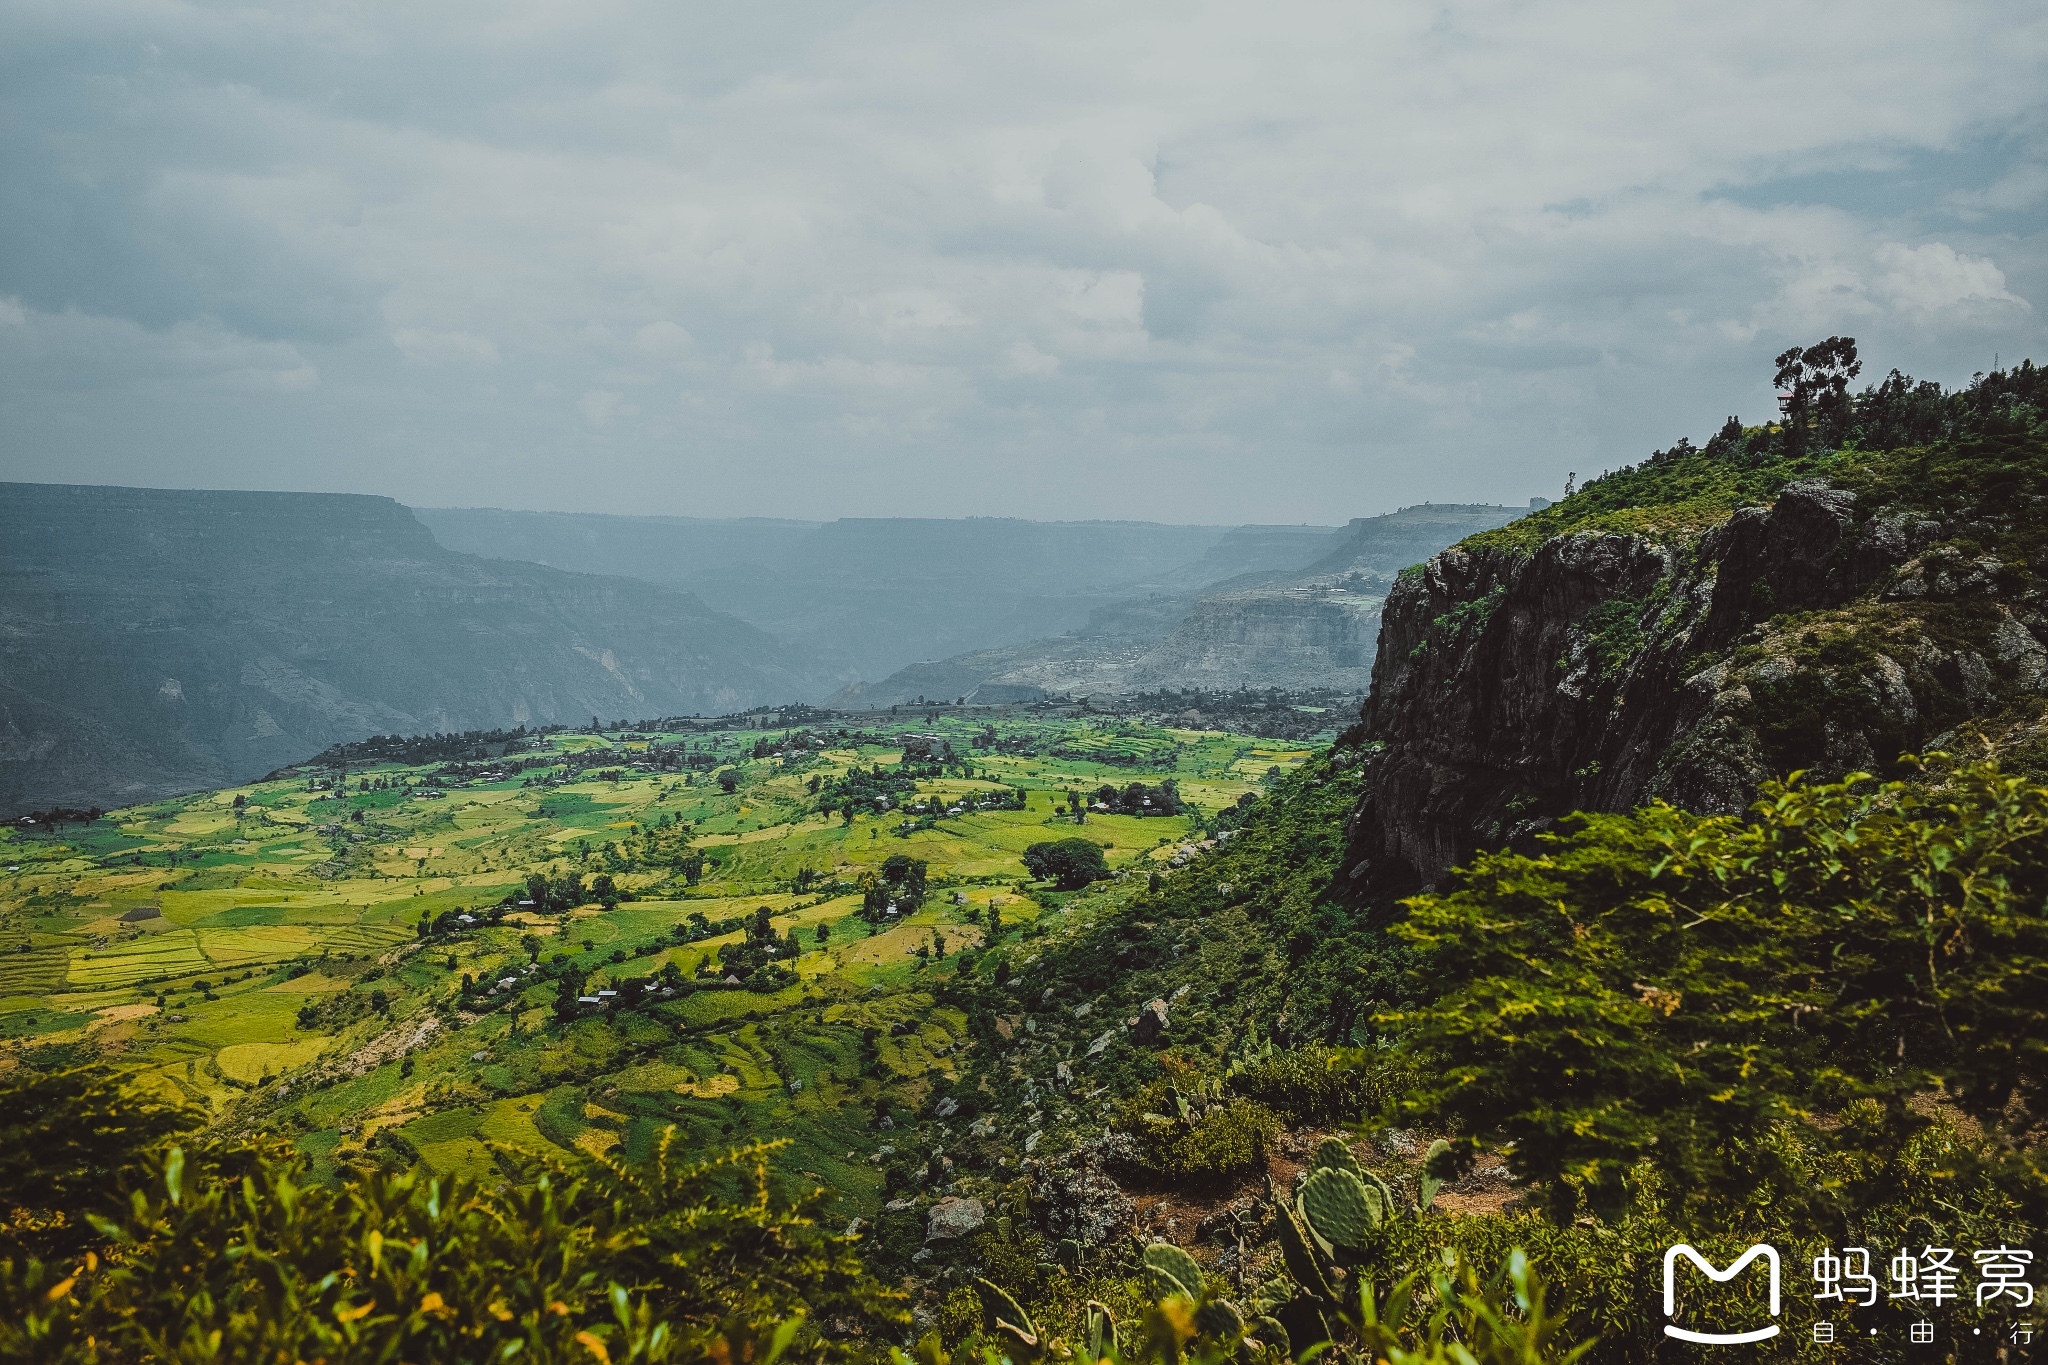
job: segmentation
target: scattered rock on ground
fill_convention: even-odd
[[[964,1198],[949,1196],[941,1199],[928,1210],[927,1240],[951,1240],[968,1235],[980,1229],[986,1221],[986,1211],[980,1199],[970,1197]]]

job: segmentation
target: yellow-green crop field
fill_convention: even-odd
[[[1162,729],[1107,717],[1018,712],[997,717],[618,735],[554,733],[492,760],[299,767],[271,780],[121,810],[87,826],[0,829],[0,1069],[61,1067],[106,1057],[131,1068],[135,1083],[182,1097],[217,1120],[289,1133],[326,1169],[417,1164],[481,1174],[523,1152],[643,1153],[672,1124],[688,1150],[775,1136],[794,1143],[785,1165],[863,1210],[875,1204],[890,1113],[912,1113],[954,1074],[969,1023],[942,999],[948,978],[995,970],[1057,916],[1087,911],[1203,838],[1203,822],[1308,755],[1307,746],[1217,732]],[[1077,837],[1101,845],[1113,879],[1076,894],[1032,882],[1021,857],[1031,844]],[[1073,811],[1100,788],[1172,781],[1189,810],[1169,816]],[[878,913],[867,892],[895,856],[925,864],[924,896]],[[853,770],[899,777],[889,808],[819,809]],[[718,953],[751,939],[785,953],[772,972],[733,984]],[[611,886],[574,904],[519,906],[532,875]],[[631,983],[653,983],[644,1000],[576,1002]],[[765,908],[772,942],[751,927]]]

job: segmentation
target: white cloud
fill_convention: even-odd
[[[391,340],[404,354],[407,360],[417,364],[432,366],[453,364],[471,367],[496,365],[501,357],[494,342],[486,338],[459,331],[436,331],[424,328],[410,327],[392,331]]]
[[[1941,314],[1980,314],[1988,308],[1998,313],[2026,312],[2029,303],[2007,290],[2004,274],[1986,257],[1961,255],[1944,242],[1930,242],[1914,248],[1896,242],[1882,245],[1874,255],[1880,272],[1873,282],[1873,293],[1901,311],[1922,316]]]
[[[615,416],[632,416],[637,414],[639,408],[624,401],[622,395],[616,392],[594,389],[585,391],[578,400],[577,407],[591,427],[601,429],[607,427]]]
[[[1006,354],[1010,368],[1020,374],[1036,376],[1050,376],[1060,368],[1060,357],[1041,350],[1030,342],[1020,340],[1009,347]]]
[[[84,0],[18,17],[0,120],[0,296],[0,409],[15,433],[0,476],[51,477],[148,442],[150,476],[318,486],[337,478],[420,502],[465,500],[486,479],[499,501],[707,513],[887,513],[914,482],[930,511],[1071,515],[1071,480],[1085,475],[1097,515],[1330,521],[1421,498],[1520,498],[1767,404],[1768,357],[1785,344],[1852,330],[1874,363],[1955,379],[1981,367],[1987,327],[2008,355],[2048,350],[2034,297],[2048,284],[2048,238],[1996,219],[2039,203],[2048,15],[2016,0],[1812,7],[1466,0],[1433,8],[1298,0],[1248,7],[874,5],[813,13],[686,13],[641,0],[570,9],[514,4],[485,22],[421,7],[187,9]],[[1802,188],[1804,176],[1884,178],[1916,157],[1961,169],[1860,195]]]
[[[295,345],[245,336],[211,319],[183,322],[155,330],[123,318],[92,315],[73,309],[52,313],[0,299],[0,372],[14,377],[26,389],[79,395],[75,401],[86,410],[122,391],[141,393],[160,401],[166,392],[210,394],[229,404],[235,396],[303,392],[318,386],[319,372]]]

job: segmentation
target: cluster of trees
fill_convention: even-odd
[[[13,823],[19,828],[30,831],[41,830],[56,832],[64,823],[89,824],[102,818],[103,811],[98,807],[88,808],[55,807],[48,810],[35,810],[15,819]],[[243,805],[242,799],[238,796],[236,805]]]
[[[542,872],[530,872],[523,887],[507,894],[494,911],[500,916],[507,910],[518,908],[531,909],[540,913],[564,913],[581,905],[598,903],[611,910],[626,896],[608,873],[599,873],[586,884],[582,872],[572,871],[552,879]]]
[[[785,966],[801,954],[803,946],[798,930],[793,926],[782,936],[773,928],[769,906],[758,907],[749,921],[746,935],[739,941],[722,945],[718,948],[716,975],[737,976],[742,983],[766,989],[778,989],[787,975]],[[715,974],[707,961],[699,970],[703,975]]]
[[[1165,779],[1155,787],[1133,782],[1121,788],[1105,783],[1084,801],[1086,809],[1107,813],[1141,816],[1173,816],[1184,812],[1175,780]],[[1084,803],[1077,793],[1068,792],[1069,806],[1080,810]]]
[[[828,740],[807,729],[799,729],[777,736],[765,736],[755,741],[751,748],[751,756],[757,760],[778,757],[811,756],[828,747]]]
[[[848,822],[856,812],[887,810],[899,804],[906,796],[915,795],[919,781],[940,776],[942,769],[936,764],[906,761],[889,767],[878,763],[866,769],[855,766],[843,775],[820,783],[817,789],[817,810],[828,815],[837,809]]]
[[[1071,838],[1062,840],[1033,843],[1024,852],[1022,861],[1035,879],[1053,881],[1057,889],[1064,891],[1076,890],[1111,876],[1102,847],[1087,839]]]
[[[1876,452],[1976,437],[2020,434],[2041,423],[2048,414],[2048,371],[2027,360],[2015,367],[1976,376],[1966,388],[1949,392],[1935,381],[1917,381],[1893,368],[1882,382],[1852,393],[1849,384],[1863,372],[1854,337],[1831,337],[1810,347],[1788,349],[1778,357],[1774,380],[1779,390],[1780,420],[1770,426],[1746,427],[1734,416],[1701,448],[1683,438],[1668,450],[1655,451],[1643,467],[1667,465],[1695,454],[1746,465],[1801,458],[1811,453],[1853,447]]]
[[[922,904],[927,894],[927,862],[899,854],[886,859],[871,879],[868,875],[863,875],[863,895],[862,916],[872,923],[886,918],[891,908],[906,916]]]
[[[443,937],[479,927],[494,927],[500,924],[510,905],[510,901],[498,905],[471,909],[460,907],[451,908],[436,915],[423,915],[415,927],[419,938]]]
[[[621,838],[606,841],[594,851],[580,839],[577,845],[578,855],[608,872],[622,872],[647,869],[682,873],[690,884],[695,884],[703,870],[704,854],[692,846],[694,827],[671,811],[658,817],[648,826],[633,825]]]
[[[382,735],[355,742],[332,746],[299,767],[304,768],[358,768],[385,764],[416,765],[493,757],[565,729],[560,726],[545,726],[532,729],[522,726],[509,730],[481,730],[409,736]]]

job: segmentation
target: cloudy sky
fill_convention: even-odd
[[[1331,523],[1417,501],[1519,501],[1769,406],[1770,357],[1788,344],[1853,333],[1871,365],[1954,382],[2021,354],[2048,360],[2048,11],[2035,0],[1703,3],[778,4],[628,3],[0,3],[0,478],[378,492],[415,503],[727,515],[998,515]]]

